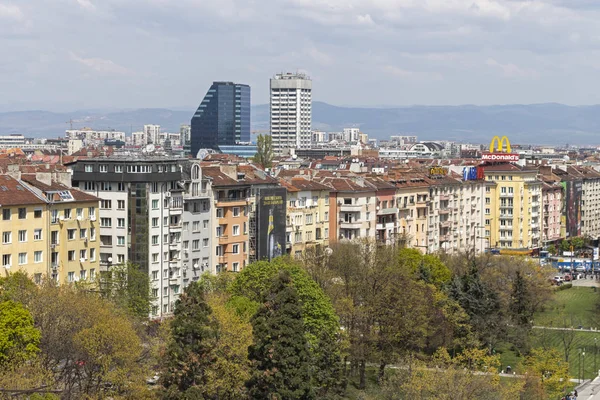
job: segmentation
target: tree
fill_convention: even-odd
[[[207,371],[216,360],[213,350],[217,331],[216,324],[209,318],[212,312],[205,299],[202,286],[193,281],[184,291],[176,303],[174,311],[174,317],[170,324],[171,330],[171,339],[164,355],[164,362],[161,377],[161,383],[164,389],[162,398],[169,399],[201,399],[205,397],[206,386],[209,381]]]
[[[22,305],[11,300],[0,302],[0,367],[11,364],[18,364],[34,357],[39,351],[40,338],[41,336],[40,331],[34,327],[34,321],[29,311],[25,309]]]
[[[555,349],[532,349],[531,353],[525,360],[524,365],[529,373],[543,389],[549,399],[559,398],[567,389],[570,385],[569,367],[569,363],[561,359],[559,352]]]
[[[290,400],[299,399],[314,399],[315,395],[311,386],[311,378],[310,357],[304,330],[302,311],[296,289],[292,286],[290,274],[282,270],[276,277],[265,302],[252,318],[253,334],[253,343],[247,351],[254,370],[247,384],[251,398],[256,399]]]
[[[250,363],[248,359],[248,348],[252,343],[252,329],[251,325],[226,305],[227,299],[224,294],[212,294],[206,299],[212,311],[210,318],[217,327],[216,332],[214,352],[215,360],[207,369],[207,383],[204,390],[207,398],[229,400],[244,398],[246,394],[245,382],[250,378]]]
[[[149,276],[146,272],[142,271],[138,265],[130,262],[113,266],[110,271],[101,278],[100,287],[104,294],[120,307],[138,318],[147,319],[150,311],[151,301],[151,293]]]
[[[253,161],[259,165],[264,169],[272,167],[273,156],[273,152],[272,139],[271,135],[267,135],[259,134],[257,138],[257,153],[253,156]]]

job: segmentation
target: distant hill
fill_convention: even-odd
[[[470,142],[487,143],[493,135],[506,134],[514,143],[573,144],[600,144],[600,106],[568,106],[554,103],[527,105],[479,106],[418,106],[387,108],[339,107],[320,102],[313,102],[313,128],[329,131],[338,131],[345,127],[357,127],[372,137],[385,138],[394,134],[416,134],[421,140],[440,139]],[[43,111],[0,112],[0,134],[20,133],[33,137],[52,137],[63,136],[72,118],[74,128],[90,127],[96,129],[113,129],[127,132],[140,130],[144,124],[160,124],[165,131],[177,132],[181,123],[189,123],[195,109],[177,111],[166,109],[135,109],[105,112],[101,111],[77,111],[69,113],[55,113]],[[254,105],[252,109],[252,130],[269,130],[269,105]]]

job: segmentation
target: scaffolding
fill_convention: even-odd
[[[256,215],[256,203],[251,202],[248,204],[249,210],[249,252],[248,257],[249,255],[249,263],[252,263],[256,261],[257,248],[256,241],[257,222]]]

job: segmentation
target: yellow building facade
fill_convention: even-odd
[[[541,212],[542,182],[537,180],[537,170],[519,166],[507,163],[484,166],[486,186],[484,209],[485,231],[490,247],[504,250],[508,255],[510,251],[521,252],[539,248],[541,244]]]
[[[2,265],[5,275],[15,271],[25,272],[37,283],[41,283],[43,279],[50,278],[61,284],[76,282],[82,280],[92,281],[96,279],[99,269],[99,242],[96,238],[98,230],[96,219],[98,203],[98,198],[54,182],[41,182],[30,176],[21,180],[4,175],[0,177],[0,208],[2,215],[0,222],[0,232],[2,232]]]

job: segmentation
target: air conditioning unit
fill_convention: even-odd
[[[82,263],[86,261],[86,258],[80,258],[80,262]]]
[[[171,196],[171,192],[166,192],[165,195],[165,197],[170,198]]]
[[[58,266],[59,265],[54,264],[56,265],[52,265],[52,270],[55,271],[57,270]]]
[[[81,216],[77,216],[77,220],[80,221],[84,220],[83,219],[83,217]]]
[[[51,246],[51,249],[55,249],[56,248],[56,244],[51,244],[50,248]]]
[[[62,215],[58,218],[60,222],[61,220],[61,222],[65,220],[65,217]]]
[[[83,239],[84,243],[88,243],[88,238],[86,237]]]
[[[97,216],[94,215],[90,216],[90,221],[96,221],[96,217]]]
[[[193,269],[196,270],[200,267],[199,266],[197,263],[193,265]]]

